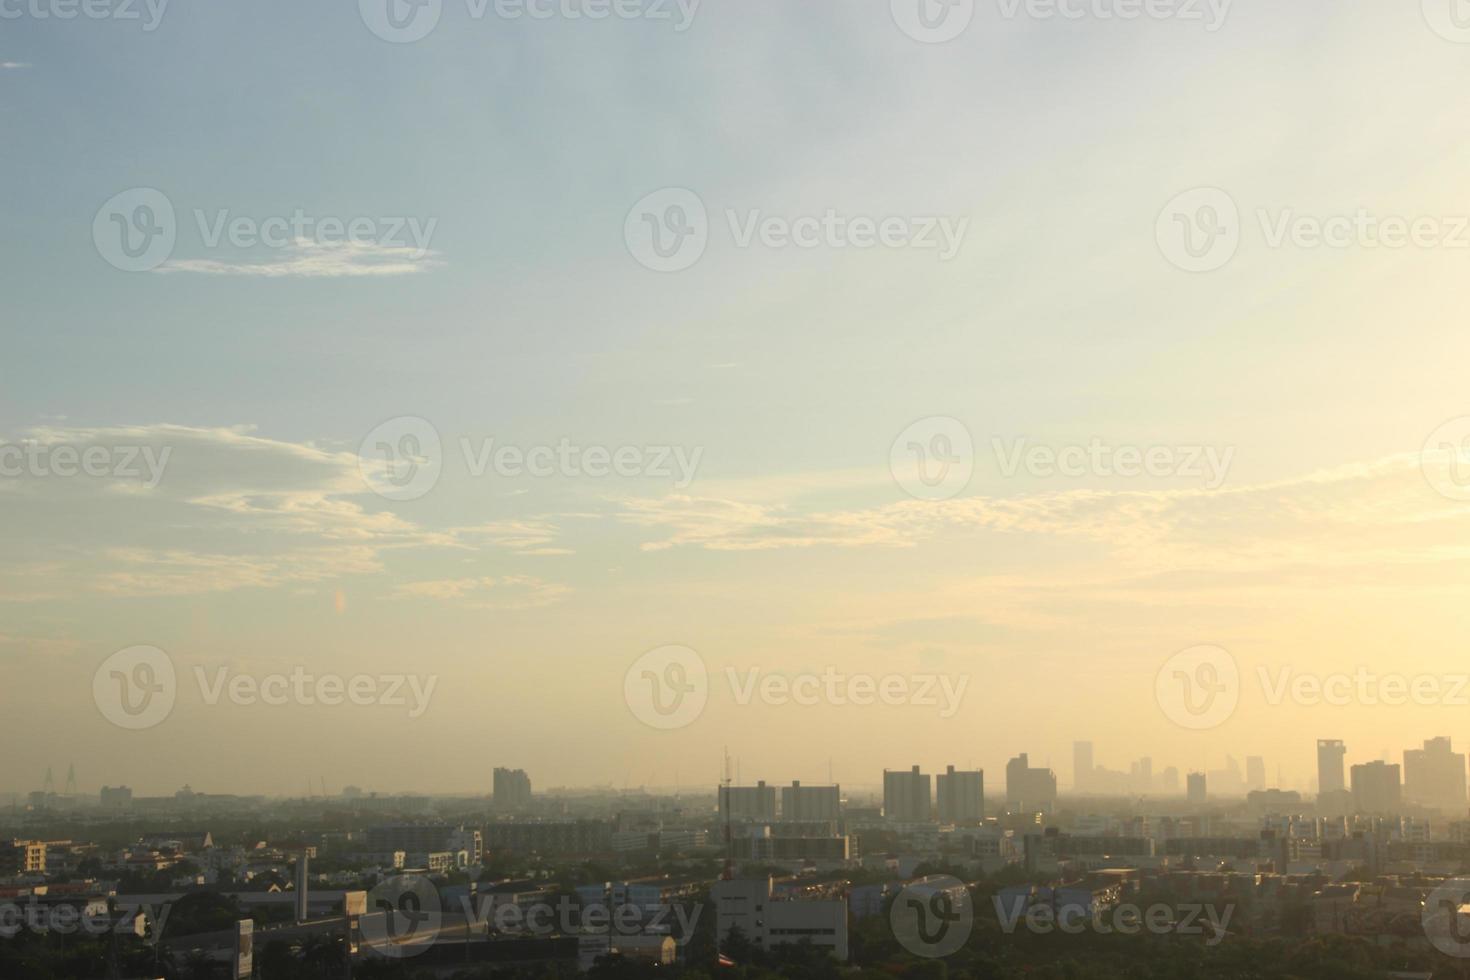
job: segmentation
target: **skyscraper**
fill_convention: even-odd
[[[1074,775],[1073,790],[1080,792],[1085,791],[1089,788],[1095,767],[1094,754],[1094,747],[1092,741],[1076,741],[1074,745]]]
[[[936,793],[937,817],[940,822],[957,824],[982,822],[984,817],[983,771],[958,771],[950,764],[945,772],[936,776]]]
[[[1192,772],[1187,775],[1187,801],[1192,804],[1204,804],[1207,800],[1207,789],[1206,774],[1201,772]]]
[[[840,819],[840,787],[835,785],[802,786],[798,780],[781,789],[781,820],[790,822],[801,821],[836,821]]]
[[[1343,792],[1346,788],[1344,774],[1345,746],[1341,740],[1317,740],[1317,760],[1319,795],[1324,795]]]
[[[1051,769],[1030,768],[1028,754],[1023,753],[1008,762],[1006,772],[1006,799],[1008,809],[1013,812],[1036,811],[1050,811],[1054,806],[1057,796],[1056,776]]]
[[[531,803],[532,795],[530,778],[525,771],[518,769],[495,768],[493,772],[493,800],[497,809],[520,809],[528,807]]]
[[[1401,768],[1397,765],[1392,765],[1380,760],[1351,767],[1351,791],[1355,810],[1361,814],[1390,815],[1397,813],[1401,807],[1402,799]]]
[[[1452,751],[1451,739],[1447,736],[1424,741],[1422,750],[1405,750],[1403,768],[1403,797],[1405,801],[1456,812],[1462,811],[1466,804],[1466,756]]]
[[[1246,761],[1246,782],[1248,791],[1257,791],[1266,789],[1266,771],[1263,757],[1258,756],[1247,756]]]
[[[916,764],[910,771],[884,771],[884,814],[887,819],[902,822],[927,822],[931,820],[931,777],[921,772]]]

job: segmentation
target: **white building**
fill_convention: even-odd
[[[723,880],[716,883],[710,894],[716,904],[716,933],[722,944],[737,927],[747,940],[767,951],[778,945],[808,941],[814,946],[825,948],[843,962],[848,958],[847,900],[772,899],[772,880],[768,878]]]

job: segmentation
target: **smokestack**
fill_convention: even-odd
[[[295,918],[298,923],[306,921],[308,914],[308,870],[309,862],[307,852],[303,849],[300,854],[295,868]]]

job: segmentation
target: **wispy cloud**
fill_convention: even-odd
[[[413,599],[428,599],[453,603],[470,608],[515,610],[545,607],[559,601],[571,592],[571,588],[530,576],[516,576],[494,577],[487,576],[408,583],[400,586],[393,593],[394,598]]]
[[[30,68],[31,64],[26,62],[6,61],[0,61],[0,70],[17,70]]]
[[[421,273],[442,264],[436,251],[412,245],[390,245],[367,242],[319,242],[299,238],[274,257],[259,261],[228,261],[212,259],[183,259],[167,261],[155,271],[162,273],[194,273],[210,275],[268,278],[330,278],[399,276]]]

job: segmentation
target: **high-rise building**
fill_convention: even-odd
[[[958,771],[950,764],[945,773],[935,776],[937,818],[942,823],[964,824],[982,822],[984,818],[984,780],[983,771]]]
[[[796,780],[791,785],[781,789],[781,820],[786,822],[809,821],[836,821],[840,819],[840,788],[836,785],[803,786]]]
[[[1247,756],[1246,761],[1246,785],[1248,791],[1259,791],[1265,789],[1267,780],[1264,759],[1260,756]]]
[[[721,786],[719,793],[719,811],[722,819],[769,822],[777,821],[776,787],[767,785],[761,780],[754,786]]]
[[[916,764],[910,771],[884,771],[884,815],[888,820],[902,822],[929,822],[932,818],[931,805],[932,801],[931,778],[929,774],[922,773]]]
[[[99,801],[101,808],[109,810],[115,810],[128,809],[132,802],[132,790],[126,786],[112,787],[104,786],[100,788]]]
[[[1401,807],[1402,799],[1401,768],[1397,765],[1392,765],[1380,760],[1351,767],[1351,792],[1355,811],[1364,814],[1387,815],[1396,814]]]
[[[525,770],[516,769],[495,768],[493,774],[493,803],[500,810],[528,808],[532,800],[531,782]]]
[[[1006,793],[1007,809],[1013,812],[1037,811],[1049,813],[1054,806],[1057,796],[1057,784],[1053,770],[1030,767],[1028,754],[1023,753],[1008,762],[1006,772]]]
[[[1073,744],[1074,767],[1074,778],[1073,787],[1074,791],[1083,792],[1090,788],[1095,767],[1094,748],[1092,741],[1078,741]]]
[[[1464,810],[1466,803],[1466,756],[1452,751],[1451,740],[1448,736],[1424,741],[1422,750],[1405,750],[1403,768],[1403,797],[1405,801],[1458,813]]]
[[[1346,789],[1344,763],[1346,750],[1343,742],[1339,740],[1317,740],[1318,793],[1323,796],[1342,792]]]
[[[1206,774],[1201,772],[1192,772],[1187,775],[1187,801],[1192,804],[1204,804],[1207,800],[1207,785]]]

